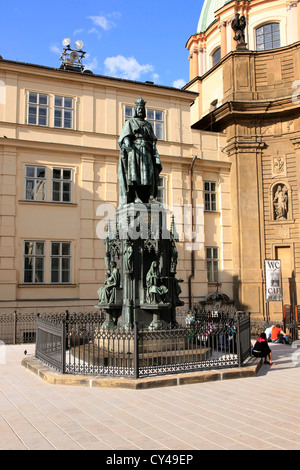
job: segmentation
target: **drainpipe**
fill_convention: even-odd
[[[190,194],[191,216],[191,233],[193,233],[194,223],[194,214],[193,193],[193,169],[197,156],[194,156],[189,170],[190,190]],[[191,282],[194,277],[194,255],[193,242],[191,239],[191,272],[188,278],[189,309],[190,311],[192,307],[192,284]]]

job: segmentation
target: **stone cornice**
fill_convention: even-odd
[[[222,150],[225,152],[230,156],[231,156],[237,153],[247,153],[247,154],[251,153],[255,154],[260,153],[265,146],[264,142],[257,142],[241,140],[235,140],[231,142]]]
[[[263,120],[278,117],[282,118],[283,114],[299,114],[299,107],[295,104],[293,104],[291,97],[285,97],[284,99],[272,100],[233,101],[228,101],[204,116],[196,123],[192,125],[192,129],[200,129],[204,130],[212,127],[212,124],[221,124],[222,121],[232,118],[239,119]]]
[[[300,136],[295,137],[291,138],[291,141],[294,146],[295,151],[296,150],[299,150],[300,148]]]

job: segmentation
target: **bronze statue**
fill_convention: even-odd
[[[109,272],[106,280],[104,284],[98,291],[99,303],[108,304],[112,304],[116,303],[117,297],[116,293],[117,289],[120,285],[120,274],[116,262],[112,262],[112,269],[111,273]]]
[[[147,288],[146,295],[146,302],[150,304],[158,304],[164,302],[166,294],[168,293],[167,287],[163,285],[161,281],[161,277],[159,271],[159,265],[157,261],[153,261],[149,270],[146,277],[146,284]]]
[[[120,205],[134,202],[139,203],[143,203],[154,202],[157,195],[158,180],[162,167],[156,145],[157,139],[155,135],[151,124],[145,119],[146,115],[145,106],[146,103],[141,96],[135,103],[134,116],[126,121],[123,127],[118,143],[120,150],[119,168],[118,172],[120,196]]]
[[[245,49],[247,44],[246,45],[245,38],[245,33],[244,31],[246,27],[246,18],[242,14],[241,18],[239,13],[236,13],[234,20],[232,22],[231,26],[233,30],[235,33],[234,39],[237,43],[237,49]]]

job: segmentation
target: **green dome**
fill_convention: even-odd
[[[197,32],[197,33],[201,33],[207,30],[210,25],[215,21],[215,12],[223,6],[228,3],[232,0],[205,0],[202,9],[198,25]]]

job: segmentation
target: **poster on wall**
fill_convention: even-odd
[[[282,287],[281,266],[281,260],[271,260],[267,259],[269,260],[265,260],[265,273],[266,295],[266,301],[282,301],[283,299]]]

